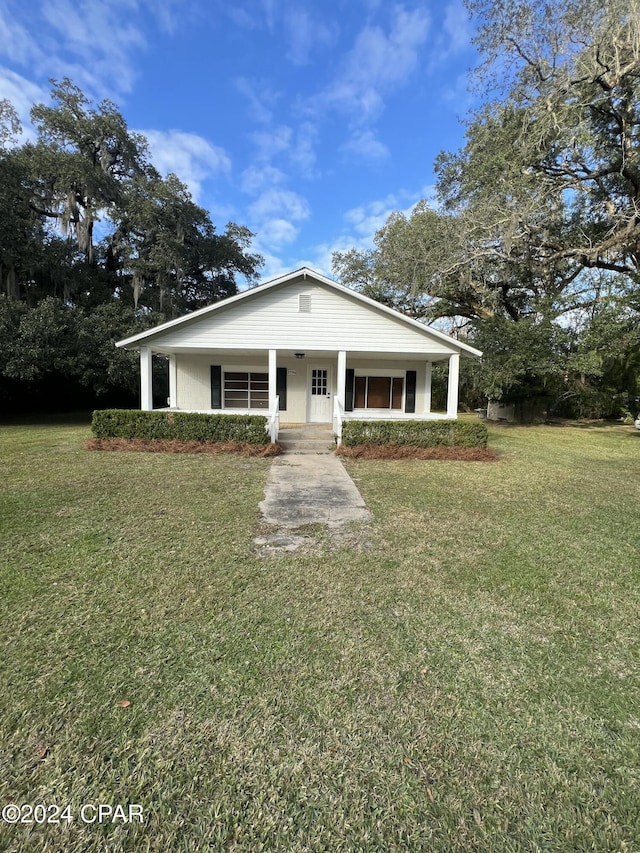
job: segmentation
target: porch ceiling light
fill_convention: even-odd
[[[293,354],[294,355],[296,359],[301,359],[305,357],[305,353],[297,352]]]

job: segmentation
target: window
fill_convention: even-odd
[[[269,401],[269,392],[268,373],[240,372],[224,372],[224,408],[253,409],[268,409]]]
[[[312,377],[311,392],[313,396],[326,396],[328,392],[328,371],[325,369],[312,369]]]
[[[354,408],[385,409],[402,409],[403,379],[399,377],[356,376],[354,388]]]

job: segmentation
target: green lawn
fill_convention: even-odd
[[[253,542],[269,459],[83,451],[87,425],[0,426],[0,668],[0,802],[70,806],[71,823],[0,825],[0,851],[241,851],[355,853],[482,851],[639,851],[640,840],[640,432],[620,426],[510,428],[492,429],[490,443],[502,455],[499,463],[361,462],[347,464],[374,515],[365,547],[324,542],[310,552],[258,558]],[[142,806],[144,823],[82,823],[80,807],[103,803]]]

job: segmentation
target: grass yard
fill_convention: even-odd
[[[253,544],[269,459],[83,451],[87,425],[0,426],[0,648],[0,803],[71,807],[59,824],[0,823],[0,851],[87,853],[91,851],[218,851],[286,853],[450,853],[454,851],[639,851],[640,840],[640,432],[620,426],[493,428],[490,443],[502,456],[498,463],[387,461],[346,462],[374,515],[367,548],[320,546],[313,552],[259,558]],[[141,805],[144,822],[84,823],[79,814],[84,804]]]

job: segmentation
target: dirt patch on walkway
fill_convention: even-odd
[[[370,549],[370,525],[365,523],[352,523],[347,525],[333,526],[322,524],[305,525],[295,529],[281,529],[266,525],[259,526],[254,537],[255,553],[261,557],[274,557],[288,554],[303,556],[315,555],[332,552],[342,547],[361,552]]]

